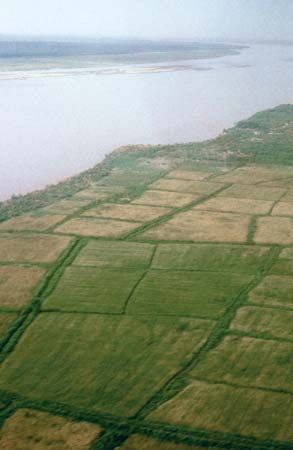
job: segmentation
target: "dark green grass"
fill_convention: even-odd
[[[46,299],[43,305],[43,309],[57,309],[61,311],[69,311],[108,313],[122,313],[127,300],[132,291],[142,276],[144,272],[136,270],[132,271],[119,269],[115,270],[101,269],[89,267],[79,267],[75,266],[66,269],[53,293]]]
[[[208,272],[174,271],[157,271],[151,270],[142,281],[134,293],[128,305],[127,313],[134,314],[166,314],[182,316],[195,316],[213,319],[219,318],[240,292],[252,279],[249,275],[229,274],[222,273]]]
[[[268,252],[268,248],[263,247],[239,245],[233,245],[193,244],[160,244],[157,249],[151,268],[158,269],[181,270],[198,270],[243,273],[254,274],[263,263]]]
[[[133,414],[173,375],[184,365],[188,363],[199,346],[203,344],[213,326],[213,322],[200,320],[163,317],[138,317],[43,313],[34,322],[24,334],[14,352],[5,360],[0,371],[0,388],[27,396],[33,399],[52,400],[93,410],[128,416]]]

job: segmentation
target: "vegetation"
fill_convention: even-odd
[[[158,449],[183,450],[225,449],[236,450],[291,450],[293,446],[292,372],[293,238],[292,234],[293,176],[293,107],[286,105],[256,115],[211,141],[171,146],[138,146],[119,149],[107,157],[103,163],[58,185],[0,204],[0,422],[3,426],[0,438],[0,448],[28,450],[70,450]]]

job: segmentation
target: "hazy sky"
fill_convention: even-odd
[[[92,36],[118,36],[159,38],[164,37],[191,38],[293,39],[293,0],[1,0],[0,11],[0,34],[31,34],[46,35],[50,34]]]

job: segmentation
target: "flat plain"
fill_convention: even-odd
[[[120,149],[92,169],[45,190],[0,204],[0,428],[0,450],[212,450],[293,450],[293,386],[292,382],[293,340],[293,159],[292,154],[293,106],[285,105],[256,115],[210,141],[170,146],[137,146]]]

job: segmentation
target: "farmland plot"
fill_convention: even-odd
[[[209,352],[194,368],[189,371],[189,375],[193,377],[210,381],[231,383],[242,386],[277,389],[293,393],[292,378],[293,349],[291,343],[245,337],[227,336],[217,347]]]
[[[62,200],[52,204],[46,207],[41,209],[40,211],[47,213],[56,214],[65,214],[67,215],[75,213],[75,212],[91,203],[91,200],[73,200],[69,199],[67,200]]]
[[[273,202],[271,201],[258,200],[238,198],[220,197],[214,197],[199,205],[194,209],[201,210],[211,210],[225,212],[231,212],[247,214],[253,214],[258,215],[267,214],[273,206]]]
[[[126,242],[110,241],[104,241],[90,240],[77,256],[72,265],[83,266],[102,267],[106,268],[145,269],[149,267],[154,250],[154,246],[150,244]]]
[[[145,222],[153,220],[162,216],[166,214],[170,211],[170,208],[150,206],[137,205],[129,204],[104,204],[94,208],[90,209],[83,213],[83,216],[108,218],[124,220],[128,221]]]
[[[4,222],[0,223],[0,231],[2,230],[6,231],[10,230],[17,231],[45,231],[62,221],[66,216],[64,215],[53,215],[47,214],[49,215],[30,215],[20,216],[11,219]]]
[[[68,246],[72,240],[71,238],[67,237],[42,234],[0,234],[0,261],[7,262],[20,262],[43,263],[51,263],[55,261]]]
[[[293,218],[272,216],[274,217],[259,217],[257,221],[257,227],[256,232],[254,238],[254,242],[262,244],[275,244],[284,245],[293,244]]]
[[[249,165],[242,167],[238,168],[230,173],[218,176],[214,180],[219,182],[232,183],[237,183],[242,184],[253,185],[257,183],[273,181],[277,179],[287,178],[293,175],[293,170],[291,167],[283,166],[274,166],[272,167],[256,165]]]
[[[189,319],[181,319],[177,317],[138,317],[74,314],[42,313],[33,323],[21,338],[14,352],[6,358],[0,370],[0,388],[9,390],[34,399],[51,400],[81,407],[95,411],[109,412],[115,415],[132,415],[185,364],[189,362],[195,352],[206,340],[213,326],[213,322],[207,320]]]
[[[251,333],[256,334],[264,334],[273,338],[280,338],[293,340],[293,330],[292,326],[293,320],[293,311],[281,310],[262,307],[246,306],[238,309],[236,316],[230,325],[230,329],[240,331],[249,334]]]
[[[38,267],[31,267],[13,266],[10,265],[6,266],[0,266],[0,307],[13,308],[20,308],[31,298],[33,291],[44,274],[45,270]]]
[[[146,190],[141,197],[139,197],[132,201],[133,204],[150,205],[170,207],[182,207],[200,198],[199,194],[195,195],[177,192],[169,191],[150,190]]]
[[[261,283],[249,294],[249,301],[257,305],[282,307],[292,309],[293,307],[293,277],[288,276],[274,275],[270,275],[265,277]]]
[[[5,422],[0,434],[0,449],[11,450],[41,450],[45,449],[52,450],[90,450],[92,444],[97,438],[102,431],[99,426],[83,422],[75,422],[65,418],[34,410],[24,409],[19,409],[10,417]]]
[[[269,201],[275,201],[279,200],[282,196],[286,192],[285,189],[265,187],[261,186],[234,184],[217,195],[221,197],[226,197],[240,199],[258,200]]]
[[[119,447],[119,450],[205,450],[203,447],[187,445],[182,444],[178,444],[166,441],[161,441],[153,438],[140,435],[133,435],[127,439],[121,447]]]
[[[122,269],[116,270],[101,269],[92,267],[75,267],[74,266],[66,269],[53,293],[45,300],[43,308],[48,309],[57,309],[61,311],[97,312],[102,313],[121,313],[131,292],[142,276],[143,272],[139,271],[123,270]]]
[[[167,222],[152,228],[143,233],[142,237],[146,239],[163,240],[176,240],[197,241],[220,242],[246,242],[248,234],[248,228],[250,221],[250,216],[231,213],[223,213],[207,211],[188,210],[190,211],[179,213],[173,217]]]
[[[281,216],[293,216],[293,202],[289,203],[281,201],[276,205],[272,211],[272,215]]]
[[[227,272],[254,274],[264,263],[268,254],[268,248],[262,247],[243,245],[236,245],[198,244],[166,244],[158,245],[152,264],[152,269],[187,270],[194,270]]]
[[[212,172],[206,172],[198,171],[177,169],[170,172],[166,175],[166,178],[171,178],[187,180],[200,181],[204,180],[212,175]]]
[[[131,231],[140,226],[140,223],[131,222],[114,220],[109,219],[81,218],[73,218],[56,228],[55,231],[59,233],[71,234],[88,237],[120,237],[126,233]]]
[[[17,316],[17,315],[18,314],[9,312],[9,313],[0,312],[0,342],[8,330],[15,320]]]
[[[149,420],[188,426],[209,431],[215,431],[245,436],[251,436],[263,439],[282,440],[289,441],[293,439],[292,423],[293,419],[293,404],[292,395],[255,389],[229,386],[224,384],[210,383],[203,381],[192,381],[186,388],[172,399],[161,406],[148,416]],[[241,405],[241,414],[239,414],[239,405]]]
[[[150,189],[157,190],[162,190],[173,191],[192,194],[200,195],[204,194],[206,195],[211,194],[221,188],[222,186],[221,184],[217,183],[201,181],[192,181],[188,180],[176,179],[161,178],[150,186]]]
[[[215,319],[220,317],[241,291],[252,279],[249,275],[228,274],[207,272],[173,271],[155,271],[151,270],[138,286],[130,300],[127,311],[131,314],[168,314],[182,316],[194,316]]]

